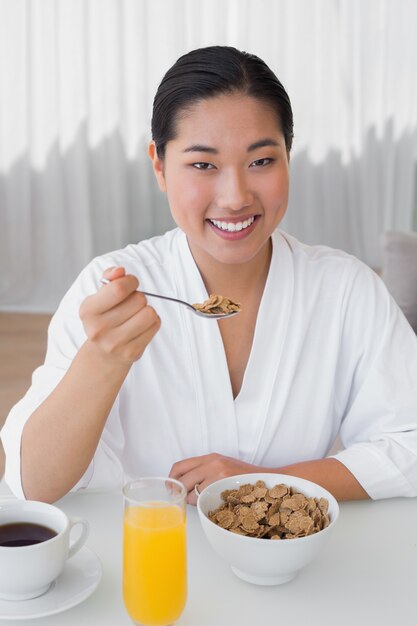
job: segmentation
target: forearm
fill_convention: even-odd
[[[22,437],[21,454],[21,473],[23,490],[26,498],[52,502],[60,498],[76,484],[86,470],[94,455],[109,413],[122,384],[130,368],[128,364],[115,364],[103,357],[88,340],[80,349],[67,373],[54,390],[30,417],[25,426]]]
[[[369,497],[367,493],[349,470],[339,461],[333,458],[323,459],[298,463],[273,470],[274,472],[296,476],[317,483],[329,491],[338,501],[349,500],[368,499]]]

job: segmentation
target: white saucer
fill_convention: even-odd
[[[90,596],[99,584],[102,574],[102,565],[96,554],[89,548],[85,546],[69,560],[68,560],[61,574],[52,584],[48,591],[41,596],[33,599],[21,601],[12,601],[0,600],[0,619],[19,620],[37,618],[59,613],[77,605]]]

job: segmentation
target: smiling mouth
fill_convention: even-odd
[[[244,220],[235,222],[230,222],[225,220],[221,220],[209,219],[208,221],[212,224],[217,228],[223,231],[230,232],[239,232],[248,228],[252,225],[256,218],[256,216],[252,216]]]

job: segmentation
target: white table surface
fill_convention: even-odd
[[[188,507],[187,515],[188,559],[188,602],[177,626],[255,626],[259,624],[302,626],[370,626],[417,626],[417,499],[400,499],[342,503],[340,516],[328,543],[320,556],[291,582],[277,587],[262,587],[248,584],[238,579],[214,552],[204,536],[194,507]],[[90,522],[91,532],[87,545],[97,553],[103,565],[103,576],[99,586],[92,596],[76,607],[56,615],[25,621],[33,626],[129,626],[131,622],[124,608],[121,590],[122,574],[122,496],[118,493],[90,493],[70,494],[56,504],[68,514],[84,516]],[[22,622],[1,619],[0,625],[11,626]],[[4,483],[0,483],[0,496],[10,493]]]

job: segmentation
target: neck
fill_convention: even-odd
[[[238,264],[228,264],[222,263],[202,251],[190,248],[207,290],[208,294],[216,293],[227,297],[233,300],[242,302],[248,294],[257,292],[262,294],[268,274],[272,253],[272,242],[270,238],[255,257],[244,263]]]

